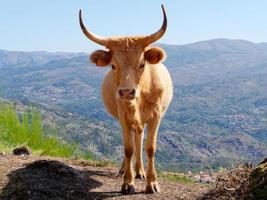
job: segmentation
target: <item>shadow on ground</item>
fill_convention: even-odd
[[[102,171],[81,171],[73,168],[63,163],[56,161],[43,160],[39,160],[29,164],[24,167],[11,172],[8,176],[9,180],[7,184],[2,190],[0,197],[1,200],[45,200],[49,199],[58,200],[68,200],[103,199],[114,197],[119,195],[119,191],[103,192],[92,192],[91,190],[95,188],[100,187],[103,183],[100,182],[91,177],[95,175],[100,176],[111,176],[107,173]]]

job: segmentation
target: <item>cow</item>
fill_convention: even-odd
[[[82,11],[79,12],[79,20],[82,31],[88,39],[107,48],[104,50],[97,50],[90,55],[90,61],[99,67],[112,66],[105,76],[102,85],[102,98],[107,111],[115,118],[119,121],[123,133],[124,153],[124,158],[120,172],[123,173],[123,183],[121,189],[121,194],[131,194],[135,192],[134,177],[134,171],[132,163],[132,158],[135,153],[135,178],[147,179],[146,188],[146,193],[153,193],[160,192],[160,189],[154,164],[154,160],[156,149],[156,142],[158,130],[161,120],[167,109],[172,99],[173,93],[172,81],[169,73],[167,69],[162,63],[166,57],[164,50],[158,47],[148,46],[160,39],[166,31],[167,25],[167,19],[165,10],[162,4],[163,19],[163,23],[160,29],[156,32],[147,36],[101,37],[87,30],[82,19]],[[147,160],[147,169],[145,173],[143,164],[142,155],[144,131],[145,125],[147,128],[147,135],[145,145]]]

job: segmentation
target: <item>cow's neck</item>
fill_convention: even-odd
[[[125,116],[128,123],[129,124],[131,124],[132,128],[133,128],[139,132],[142,132],[143,130],[143,124],[141,118],[140,111],[140,107],[139,103],[135,98],[135,100],[119,102],[120,106],[124,112],[124,116]]]

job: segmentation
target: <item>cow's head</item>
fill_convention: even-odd
[[[143,76],[144,72],[150,70],[147,68],[152,67],[153,64],[157,64],[162,61],[165,57],[165,53],[161,48],[153,47],[148,46],[161,38],[164,34],[166,30],[167,26],[167,19],[165,11],[163,5],[162,6],[163,16],[164,18],[162,26],[157,32],[148,36],[138,36],[120,37],[116,37],[104,38],[96,35],[88,31],[85,27],[83,23],[81,13],[81,9],[79,15],[80,25],[82,30],[86,37],[95,42],[106,47],[109,50],[98,50],[92,53],[90,57],[91,62],[96,64],[98,67],[111,66],[118,89],[117,92],[116,97],[121,100],[131,100],[138,97],[140,93],[140,84],[145,81]]]

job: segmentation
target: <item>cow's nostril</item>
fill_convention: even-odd
[[[123,90],[119,90],[119,94],[122,98],[123,94]]]
[[[135,94],[135,89],[132,89],[131,93],[130,93],[133,97]]]
[[[123,99],[133,99],[135,97],[136,91],[135,89],[120,89],[118,92],[120,97]]]

